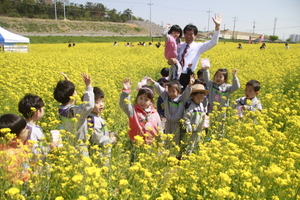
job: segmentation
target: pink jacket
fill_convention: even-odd
[[[139,135],[144,138],[145,143],[147,144],[151,144],[155,138],[161,126],[161,121],[158,112],[152,105],[150,111],[148,113],[138,105],[137,104],[133,106],[129,103],[125,103],[124,101],[125,99],[130,100],[129,97],[130,99],[129,93],[123,91],[121,95],[119,104],[122,109],[126,114],[128,116],[130,129],[128,133],[129,137],[133,142],[136,135]],[[145,136],[146,133],[149,136]]]
[[[128,134],[131,140],[134,141],[134,136],[139,135],[143,137],[145,141],[146,144],[151,144],[155,138],[157,134],[158,125],[158,121],[160,118],[155,108],[151,107],[150,113],[146,113],[140,106],[136,105],[134,105],[134,109],[135,111],[133,116],[129,118],[129,125],[130,129]],[[143,134],[148,134],[148,136],[147,137]]]
[[[177,56],[177,48],[176,39],[172,36],[167,34],[166,36],[167,38],[166,37],[165,50],[165,58],[167,59],[172,58],[176,58]]]

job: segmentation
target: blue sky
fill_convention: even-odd
[[[115,9],[122,12],[128,8],[133,11],[133,15],[150,21],[150,3],[151,5],[151,21],[157,24],[161,24],[165,25],[167,23],[180,25],[182,28],[187,24],[191,23],[197,26],[199,30],[203,31],[208,29],[211,30],[214,28],[214,23],[210,18],[208,22],[209,14],[211,18],[215,13],[220,13],[223,17],[221,29],[228,29],[233,30],[234,24],[234,19],[236,19],[235,26],[235,31],[253,32],[253,26],[255,21],[255,33],[269,35],[273,35],[274,29],[275,26],[275,35],[279,36],[280,39],[287,39],[292,34],[300,34],[300,0],[253,0],[251,1],[239,0],[172,0],[89,0],[89,2],[97,3],[101,3],[109,9]],[[73,2],[79,4],[85,4],[88,0],[69,0],[69,2]]]

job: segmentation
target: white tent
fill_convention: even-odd
[[[30,42],[29,38],[13,33],[8,31],[1,27],[0,28],[0,45],[2,49],[2,50],[12,52],[16,51],[17,52],[28,52],[28,46]]]

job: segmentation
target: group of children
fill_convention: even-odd
[[[149,77],[145,77],[138,85],[138,93],[132,106],[130,102],[131,82],[128,78],[124,79],[122,83],[123,88],[120,97],[119,105],[128,117],[129,129],[128,136],[133,144],[136,140],[136,136],[142,137],[145,144],[151,144],[160,133],[174,134],[174,141],[176,145],[180,145],[188,133],[193,133],[187,142],[188,146],[184,151],[189,153],[193,151],[201,139],[200,134],[202,130],[208,127],[208,116],[213,110],[214,103],[218,102],[221,107],[229,107],[229,95],[239,89],[240,85],[236,68],[232,73],[232,85],[228,84],[228,73],[227,69],[218,69],[214,75],[213,80],[210,79],[209,66],[204,66],[198,72],[198,79],[195,79],[192,71],[187,70],[190,77],[188,86],[183,88],[179,81],[181,71],[183,64],[179,62],[175,62],[170,69],[164,68],[161,72],[163,77],[156,81]],[[75,97],[76,93],[75,86],[64,73],[61,73],[65,80],[59,81],[56,86],[54,92],[54,98],[61,104],[58,109],[58,113],[62,122],[58,129],[68,131],[76,137],[65,137],[68,141],[79,149],[80,153],[85,156],[90,156],[91,152],[87,143],[101,147],[110,144],[116,143],[116,136],[114,132],[109,132],[101,115],[104,108],[104,93],[99,87],[92,87],[92,79],[86,74],[81,74],[83,80],[86,86],[86,90],[82,98],[85,103],[79,105],[75,105]],[[39,97],[28,93],[19,103],[19,112],[22,113],[25,119],[13,114],[7,114],[0,116],[0,136],[5,138],[5,128],[9,128],[12,133],[16,134],[16,138],[9,142],[0,146],[0,150],[7,151],[7,155],[14,154],[18,154],[20,147],[29,145],[28,140],[34,141],[31,150],[33,154],[37,154],[46,155],[51,149],[60,145],[57,141],[53,141],[49,146],[45,142],[45,136],[41,128],[36,123],[43,118],[44,112],[44,101]],[[236,100],[236,108],[240,117],[243,117],[243,110],[249,110],[254,111],[263,109],[256,96],[260,89],[260,83],[254,79],[246,83],[245,96]],[[171,27],[167,34],[165,34],[166,42],[165,55],[166,59],[176,59],[180,42],[181,28],[176,25]],[[154,101],[155,97],[154,87],[159,96],[156,110]],[[89,129],[94,130],[89,138]],[[148,84],[153,82],[154,88]],[[74,117],[78,119],[73,120]]]
[[[126,114],[129,120],[129,128],[130,126],[129,136],[132,142],[136,141],[134,136],[138,135],[144,138],[145,144],[151,144],[159,132],[170,133],[174,134],[174,141],[176,145],[180,145],[182,140],[185,138],[187,133],[192,133],[188,142],[188,147],[187,152],[192,152],[201,139],[200,134],[202,130],[208,127],[207,121],[209,113],[213,112],[213,107],[215,102],[219,103],[221,107],[228,107],[230,95],[241,87],[237,75],[237,68],[232,71],[232,85],[228,84],[228,73],[227,69],[218,69],[214,76],[213,80],[210,80],[209,68],[203,68],[198,71],[198,80],[191,75],[189,84],[183,91],[178,80],[168,80],[168,68],[163,68],[161,71],[163,77],[156,82],[152,78],[146,77],[148,83],[153,83],[155,89],[159,95],[157,106],[157,111],[154,107],[154,100],[155,96],[153,87],[144,82],[144,85],[138,87],[138,93],[136,97],[134,106],[130,104],[131,81],[127,78],[123,80],[123,88],[119,103],[122,109]],[[256,96],[260,89],[260,83],[254,79],[246,83],[245,96],[236,100],[236,105],[234,106],[237,110],[238,117],[243,117],[242,113],[246,110],[257,111],[262,111],[262,105]]]
[[[58,113],[62,122],[58,129],[53,131],[65,130],[76,136],[65,138],[78,149],[83,156],[89,156],[91,149],[86,144],[87,140],[92,145],[96,145],[102,147],[108,144],[114,144],[116,141],[116,136],[114,132],[109,132],[101,115],[104,108],[104,93],[99,87],[92,87],[92,79],[86,74],[81,74],[83,80],[86,86],[86,90],[82,98],[86,103],[79,105],[75,105],[75,97],[76,93],[75,86],[63,72],[62,74],[65,79],[57,83],[54,92],[54,98],[61,104],[58,109]],[[44,115],[44,102],[39,96],[31,94],[26,94],[21,100],[18,105],[19,112],[25,117],[23,118],[14,114],[3,114],[0,118],[0,133],[1,141],[0,150],[6,153],[1,155],[0,161],[17,159],[17,162],[10,162],[5,168],[12,176],[14,180],[20,180],[27,181],[29,178],[29,174],[25,169],[21,174],[19,169],[26,159],[24,154],[28,153],[27,149],[39,159],[43,159],[54,147],[58,147],[62,145],[59,141],[54,140],[53,134],[53,141],[48,145],[42,129],[36,124]],[[8,138],[8,133],[16,134],[11,141],[2,142]],[[93,130],[92,135],[88,138],[89,129]],[[109,156],[110,148],[105,154]],[[75,123],[73,119],[75,116],[77,119]]]

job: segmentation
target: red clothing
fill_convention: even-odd
[[[17,180],[21,180],[25,182],[29,180],[30,178],[30,174],[28,170],[27,170],[29,162],[28,163],[27,153],[30,152],[30,149],[27,142],[25,145],[23,143],[19,143],[18,144],[16,140],[13,140],[10,144],[6,144],[4,143],[0,144],[0,167],[5,169],[11,181],[11,182],[15,182]]]
[[[160,118],[156,110],[156,109],[151,106],[150,112],[148,113],[138,105],[134,105],[134,111],[135,111],[132,117],[129,117],[129,125],[130,129],[128,134],[131,140],[134,141],[134,136],[139,135],[143,137],[145,141],[146,144],[151,144],[156,136],[158,131],[157,131]],[[149,134],[146,138],[144,134]]]

